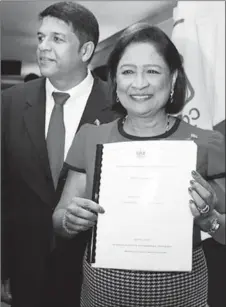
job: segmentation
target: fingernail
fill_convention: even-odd
[[[191,204],[194,204],[194,201],[193,200],[189,200],[190,205]]]
[[[192,192],[192,188],[190,186],[188,189],[189,192]]]
[[[194,180],[190,180],[190,184],[192,185],[196,182]]]
[[[99,212],[102,213],[106,212],[105,211],[101,206]]]
[[[197,174],[197,172],[193,170],[192,173],[192,175],[196,176]]]

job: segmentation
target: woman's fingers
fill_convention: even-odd
[[[196,172],[192,172],[193,178],[196,180],[191,180],[190,182],[191,186],[189,188],[189,192],[193,199],[198,210],[201,214],[207,214],[212,211],[215,207],[217,203],[217,199],[215,191],[214,191],[210,185],[201,175]]]
[[[213,209],[213,206],[208,203],[193,189],[189,188],[189,191],[192,198],[192,200],[198,211],[200,215],[206,215],[210,213]]]
[[[73,231],[73,230],[78,232],[87,230],[95,225],[95,222],[79,218],[75,217],[71,215],[67,215],[67,226],[69,230]]]
[[[68,213],[70,213],[70,216],[73,217],[81,218],[85,220],[96,221],[97,219],[97,214],[87,210],[82,207],[80,207],[76,205],[69,205],[69,207],[67,209]]]
[[[99,213],[104,213],[104,209],[96,203],[90,200],[82,198],[76,197],[74,197],[68,206],[65,213],[64,218],[64,226],[65,224],[67,230],[72,233],[74,232],[75,234],[82,231],[85,231],[94,226],[97,220],[98,214]]]
[[[193,218],[196,218],[200,216],[200,213],[196,206],[195,202],[192,200],[190,200],[189,203],[190,208],[193,216],[195,217]]]
[[[81,207],[87,210],[97,214],[100,213],[104,213],[104,209],[98,204],[95,202],[91,200],[77,197],[74,197],[71,202],[71,204],[75,204],[76,206]]]

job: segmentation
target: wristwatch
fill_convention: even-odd
[[[213,218],[211,222],[211,226],[209,230],[208,231],[208,232],[211,236],[213,234],[219,229],[220,225],[220,224],[217,217],[216,217],[214,218]]]

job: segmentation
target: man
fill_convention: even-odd
[[[40,26],[38,33],[37,59],[43,78],[20,84],[3,92],[2,99],[2,210],[2,247],[3,251],[2,260],[2,276],[5,281],[9,276],[12,294],[12,307],[78,307],[81,282],[81,267],[84,250],[84,238],[69,240],[54,237],[52,227],[52,214],[62,191],[67,173],[66,168],[62,166],[75,134],[84,123],[91,123],[98,124],[111,121],[116,117],[110,109],[110,104],[106,84],[91,74],[87,67],[92,57],[99,38],[99,29],[97,21],[93,14],[82,6],[73,2],[63,2],[53,4],[40,13]],[[56,100],[63,97],[64,102]]]

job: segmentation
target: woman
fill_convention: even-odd
[[[96,144],[135,140],[182,139],[194,138],[198,146],[197,171],[192,172],[193,179],[189,188],[191,199],[190,203],[191,211],[195,218],[193,245],[193,267],[191,273],[183,272],[176,273],[98,269],[92,268],[84,257],[84,277],[81,302],[81,307],[126,307],[153,306],[176,307],[207,306],[207,271],[205,259],[201,245],[200,230],[208,232],[219,242],[224,244],[225,218],[223,212],[224,204],[219,201],[214,190],[206,180],[214,177],[224,177],[223,154],[223,137],[215,132],[203,130],[193,127],[172,115],[181,111],[185,103],[186,81],[180,56],[176,48],[166,35],[159,29],[146,24],[139,23],[126,29],[118,41],[110,56],[108,64],[115,108],[123,114],[121,118],[111,123],[99,126],[87,125],[83,126],[74,140],[66,161],[71,169],[60,201],[57,206],[53,216],[53,222],[55,230],[58,234],[70,238],[84,234],[96,223],[98,213],[104,213],[104,209],[91,200]],[[213,162],[213,154],[217,158]]]

